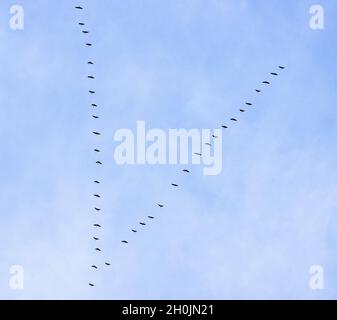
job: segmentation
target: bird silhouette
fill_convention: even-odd
[[[278,74],[274,72],[271,72],[271,75],[277,76]]]
[[[100,239],[97,237],[93,237],[94,240],[97,241]]]
[[[127,245],[128,241],[124,240],[120,241],[123,243],[126,243]]]
[[[156,204],[161,208],[163,208],[165,206],[162,204]]]
[[[280,69],[285,69],[285,67],[283,66],[279,66]]]
[[[256,89],[255,90],[256,92],[260,93],[261,91],[262,90]]]
[[[130,230],[135,233],[138,231],[134,229]]]
[[[232,118],[229,120],[234,121],[236,122],[238,120],[236,118]]]
[[[154,217],[152,216],[148,216],[149,219],[154,219]]]
[[[222,128],[227,129],[228,127],[229,126],[223,125],[222,124]]]
[[[86,43],[86,47],[87,46],[91,47],[93,45],[90,43]]]
[[[110,266],[111,264],[107,262],[105,262],[105,265]]]
[[[92,61],[88,61],[87,64],[93,65],[94,63]]]
[[[100,228],[101,228],[101,225],[97,224],[93,224],[93,226]]]
[[[90,266],[95,269],[97,269],[99,268],[95,265]]]
[[[210,146],[211,146],[211,144],[207,142],[206,141],[205,145]]]
[[[240,112],[245,112],[245,110],[244,109],[240,109],[239,108]]]
[[[181,171],[188,173],[190,173],[190,171],[186,169],[184,169]]]
[[[143,226],[145,226],[147,224],[143,222],[138,223]]]
[[[102,162],[100,161],[96,161],[96,164],[102,165]]]
[[[93,287],[94,285],[95,284],[89,283],[89,286]]]
[[[171,185],[175,187],[178,187],[178,184],[172,183]]]
[[[94,183],[98,184],[101,183],[97,180],[95,180]]]
[[[83,7],[79,6],[75,6],[76,9],[83,10]]]
[[[262,83],[264,84],[268,84],[269,86],[270,82],[266,81],[263,81]]]
[[[94,149],[94,151],[99,153],[101,151],[98,149]]]
[[[219,137],[213,134],[212,135],[213,138],[217,138]]]
[[[96,107],[97,107],[97,104],[92,103],[91,106]]]
[[[200,153],[196,153],[196,152],[194,154],[199,156],[203,155]]]
[[[100,198],[101,196],[98,194],[94,194],[94,197]]]
[[[91,116],[95,119],[99,119],[99,116],[93,115]]]
[[[89,33],[89,31],[83,30],[82,33],[87,34]]]
[[[97,93],[95,91],[91,90],[89,90],[89,93],[93,94]]]
[[[97,211],[101,211],[101,209],[96,207],[94,209]]]
[[[101,249],[97,247],[96,249],[95,247],[95,250],[101,252],[102,250]]]
[[[101,135],[101,133],[97,132],[93,132],[93,134],[97,135]]]
[[[82,22],[77,23],[81,26],[84,26],[86,24]]]
[[[252,103],[248,102],[244,103],[249,106],[252,106]]]
[[[95,77],[90,75],[86,76],[90,79],[95,79]]]

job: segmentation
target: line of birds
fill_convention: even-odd
[[[261,83],[266,86],[270,85],[272,82],[265,80]],[[186,169],[182,169],[183,174],[191,174],[190,170]],[[250,102],[245,102],[245,106],[250,108],[254,104]],[[91,80],[95,80],[97,78],[93,75],[88,75],[87,78]],[[221,129],[228,129],[230,125],[226,124],[221,125]],[[229,120],[232,122],[238,122],[238,119],[232,116]],[[156,206],[159,208],[164,208],[165,205],[161,203],[157,203]],[[101,132],[93,131],[92,133],[96,136],[101,136]],[[100,224],[96,223],[92,225],[96,228],[103,228]],[[84,27],[87,25],[83,22],[78,22],[79,27]],[[89,94],[92,95],[96,94],[96,90],[88,90]],[[87,35],[91,32],[88,30],[81,30],[83,34]],[[176,183],[171,183],[171,187],[177,188],[180,186]],[[91,47],[94,45],[90,42],[86,42],[85,44],[87,47]],[[136,233],[139,231],[135,228],[131,228],[131,233]],[[155,219],[155,216],[148,215],[147,219],[151,220]],[[242,107],[238,109],[242,113],[248,111]],[[139,225],[146,226],[145,220],[139,222]],[[94,241],[98,241],[101,239],[95,235],[93,238]],[[278,72],[269,72],[273,76],[278,76]],[[101,198],[101,194],[92,194],[96,198]],[[85,9],[81,6],[76,6],[75,9],[80,10]],[[97,109],[98,105],[96,103],[92,103],[91,106]],[[93,152],[99,153],[102,151],[99,149],[95,148]],[[282,70],[286,68],[283,66],[279,65],[277,69]],[[260,89],[255,89],[255,93],[260,93],[263,91]],[[94,206],[94,210],[98,212],[102,209]],[[96,246],[95,251],[102,252],[101,248],[97,247]],[[88,61],[87,64],[90,65],[94,65],[94,61]],[[98,265],[91,265],[91,268],[98,269]],[[121,243],[126,244],[130,243],[126,240],[122,240]],[[99,119],[99,116],[95,115],[91,115],[95,119]],[[98,165],[102,165],[101,161],[97,160],[96,163]],[[95,180],[94,183],[96,184],[100,184],[100,180]],[[219,137],[213,134],[211,138],[215,139]],[[202,157],[202,154],[196,152],[195,155]],[[110,266],[110,262],[105,262],[105,266]],[[88,285],[92,287],[96,285],[90,282]],[[211,143],[207,142],[206,141],[205,145],[211,146]]]
[[[263,83],[262,84],[266,86],[271,85],[270,81],[265,80],[261,82]],[[232,122],[238,122],[238,119],[232,116],[229,120]],[[191,174],[190,170],[186,169],[184,169],[181,171],[185,174]],[[226,124],[224,124],[220,126],[223,129],[228,129],[230,125]],[[253,103],[249,102],[245,102],[245,106],[249,107],[253,106]],[[179,185],[175,183],[171,183],[171,186],[176,188],[180,186]],[[270,75],[275,76],[280,75],[276,72],[270,72]],[[159,208],[163,208],[165,204],[156,203]],[[255,89],[255,92],[259,94],[263,91],[260,89]],[[246,109],[240,108],[238,110],[242,113],[246,112]],[[280,65],[278,67],[279,70],[284,70],[285,68],[284,66]],[[131,228],[131,232],[135,233],[138,232],[137,229]],[[202,153],[195,152],[194,154],[198,156],[202,157]],[[145,226],[147,224],[144,222],[139,222],[139,225]],[[129,242],[125,240],[120,241],[124,244],[128,244]],[[212,138],[215,139],[219,137],[213,134],[212,133]],[[211,146],[211,143],[207,142],[206,141],[205,145]],[[149,219],[153,219],[156,217],[152,216],[148,216]]]
[[[90,34],[90,30],[84,29],[87,24],[81,21],[77,22],[81,29],[81,33],[85,35]],[[102,225],[98,223],[94,223],[93,226],[96,230],[102,228]],[[96,235],[91,238],[96,243],[102,239]],[[88,80],[94,80],[97,78],[90,73],[87,77]],[[97,131],[93,131],[92,134],[95,136],[101,136],[101,132]],[[101,194],[95,193],[92,195],[97,199],[101,199]],[[91,264],[91,268],[96,270],[99,269],[97,264]],[[96,155],[102,152],[101,150],[95,147],[94,151]],[[94,207],[94,212],[100,212],[103,210],[99,207]],[[87,92],[91,95],[95,95],[96,91],[91,89]],[[91,61],[87,61],[87,65],[91,67],[94,65],[94,62],[90,60]],[[75,6],[75,10],[84,10],[83,6]],[[98,180],[94,180],[94,185],[100,185],[102,181]],[[93,249],[97,252],[102,252],[101,248],[97,246]],[[94,45],[90,42],[86,42],[84,46],[91,47]],[[93,113],[92,118],[96,120],[99,119],[99,116]],[[98,105],[95,103],[91,103],[92,108],[98,108]],[[97,165],[104,165],[99,159],[96,162]],[[110,262],[105,261],[104,266],[111,266]],[[95,283],[89,282],[89,286],[94,287]]]

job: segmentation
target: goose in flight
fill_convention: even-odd
[[[178,184],[172,183],[171,185],[175,187],[178,187]]]
[[[89,90],[90,95],[91,94],[95,94],[95,91],[91,90]]]
[[[99,116],[93,115],[91,116],[95,119],[99,119]]]
[[[89,283],[89,286],[93,287],[94,285],[95,284]]]
[[[124,240],[123,240],[120,242],[127,244],[128,244],[128,241]]]
[[[270,82],[266,81],[263,81],[262,83],[264,84],[268,84],[269,86]]]
[[[94,194],[94,197],[100,198],[101,196],[97,194]]]
[[[188,173],[190,173],[190,171],[186,169],[184,169],[181,171]]]
[[[154,217],[152,216],[148,216],[149,219],[154,219]]]
[[[229,120],[234,121],[236,122],[238,120],[236,118],[232,118]]]
[[[260,93],[261,91],[262,90],[256,89],[255,90],[256,92]]]
[[[83,30],[82,33],[87,34],[89,33],[89,31]]]
[[[87,46],[91,47],[93,45],[90,43],[86,43],[86,47]]]
[[[136,233],[137,231],[138,230],[132,229],[131,230],[132,232]]]
[[[95,247],[95,250],[101,252],[101,249],[97,247],[96,249]]]
[[[94,149],[94,151],[99,153],[101,151],[98,149]]]
[[[211,146],[211,144],[207,142],[206,141],[205,145],[210,146]]]
[[[279,66],[280,69],[285,69],[285,67],[283,66]]]
[[[229,126],[223,125],[222,124],[222,128],[227,129],[228,127]]]
[[[213,138],[217,138],[219,137],[213,134],[212,135]]]
[[[79,6],[75,6],[76,9],[83,10],[83,7]]]
[[[277,73],[273,72],[272,72],[270,74],[275,76],[279,75]]]
[[[93,134],[97,135],[101,135],[101,133],[97,132],[93,132]]]
[[[87,64],[93,65],[94,63],[92,61],[88,61]]]
[[[102,162],[100,161],[96,161],[96,164],[102,165]]]
[[[97,104],[92,103],[91,106],[94,107],[98,107]]]
[[[94,240],[97,241],[100,239],[97,237],[93,237]]]
[[[95,179],[94,183],[99,184],[100,182],[96,180]]]
[[[239,109],[240,112],[245,112],[245,110],[243,109]]]
[[[105,262],[105,265],[110,266],[111,264],[107,262]]]
[[[93,224],[93,226],[101,228],[101,225],[97,224]]]
[[[163,208],[165,206],[162,204],[156,204],[161,208]]]
[[[138,223],[143,226],[145,226],[147,224],[143,222]]]
[[[98,269],[96,265],[92,265],[91,267],[95,269]]]
[[[94,209],[97,211],[101,211],[101,209],[96,207]]]
[[[95,77],[90,75],[86,76],[90,79],[95,79]]]
[[[252,106],[252,103],[248,102],[244,103],[249,106]]]

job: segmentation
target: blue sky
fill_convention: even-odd
[[[0,70],[1,141],[0,174],[0,297],[7,299],[258,299],[324,299],[337,297],[336,172],[336,54],[335,33],[337,25],[337,10],[334,1],[304,1],[172,0],[78,1],[6,0],[0,2]],[[120,128],[135,128],[136,120],[144,120],[149,128],[217,128],[233,116],[240,117],[240,121],[223,134],[223,172],[217,176],[203,176],[201,167],[193,166],[191,176],[182,176],[180,166],[119,166],[114,163],[114,132]],[[9,28],[9,7],[14,4],[21,4],[25,11],[25,28],[20,32]],[[95,73],[100,119],[98,123],[93,121],[86,75]],[[322,4],[325,14],[325,29],[315,31],[309,28],[309,7],[314,4]],[[25,273],[25,290],[9,289],[10,265],[23,265]],[[324,290],[309,289],[310,265],[321,265],[324,269]],[[99,145],[104,166],[98,170],[92,150],[98,143],[91,133],[95,129],[103,132]],[[100,231],[102,253],[96,253],[91,238],[95,221],[105,226]],[[156,216],[141,233],[131,234],[129,229],[149,214]],[[100,203],[105,212],[96,217],[91,208],[97,204],[91,196],[95,191],[104,195]],[[273,84],[258,96],[253,90],[267,77]],[[254,109],[240,116],[238,109],[246,101],[253,101]],[[83,20],[91,32],[89,36],[82,35],[77,23]],[[287,68],[275,79],[268,74],[281,64]],[[107,259],[112,265],[90,270],[90,264],[102,265]],[[171,190],[170,183],[174,180],[182,186],[178,190]],[[103,181],[98,190],[91,182],[98,177]],[[84,6],[83,13],[72,9],[77,3]],[[154,205],[161,201],[167,205],[162,211]],[[91,49],[83,45],[89,39],[95,44]],[[95,61],[95,67],[85,65],[89,58]],[[119,241],[128,238],[129,246],[122,246]],[[93,289],[88,286],[88,281],[97,284]]]

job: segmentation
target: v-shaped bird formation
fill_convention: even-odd
[[[76,22],[80,29],[80,33],[85,37],[84,42],[84,47],[88,50],[92,50],[94,43],[88,38],[91,33],[83,19],[83,15],[81,15],[81,20]],[[88,69],[87,79],[92,87],[88,91],[90,97],[95,97],[96,93],[95,82],[96,77],[93,70],[95,63],[91,59],[85,63],[91,69]],[[97,236],[98,230],[102,228],[102,225],[98,223],[94,223],[93,226],[96,234],[91,238],[97,245],[101,238]],[[252,102],[246,101],[243,106],[238,109],[241,114],[250,110],[253,105]],[[146,227],[147,225],[146,221],[154,220],[156,216],[148,215],[145,220],[137,222],[139,226]],[[97,270],[102,267],[111,265],[110,263],[106,261],[103,266],[99,266],[98,264],[92,264],[90,267],[95,270]],[[95,113],[91,116],[94,120],[96,129],[98,128],[98,124],[97,120],[101,118]],[[102,130],[97,130],[92,132],[93,135],[99,139],[102,134]],[[228,119],[232,124],[237,123],[240,119],[236,116]],[[267,79],[261,82],[262,86],[267,86],[271,85],[271,80]],[[95,110],[99,107],[94,98],[90,106]],[[93,193],[93,197],[98,201],[103,196],[99,193]],[[94,212],[98,213],[102,212],[102,208],[98,205],[93,208]],[[97,246],[94,246],[93,250],[99,253],[103,251],[101,247]],[[225,130],[230,128],[230,126],[227,122],[226,124],[221,124],[221,128]],[[189,169],[183,169],[181,173],[187,175],[192,173]],[[173,181],[170,186],[176,189],[179,189],[179,185]],[[157,208],[161,209],[165,207],[165,204],[161,203],[156,203]],[[95,147],[93,150],[98,156],[102,150]],[[96,187],[101,184],[101,180],[94,180],[93,182]],[[132,227],[130,231],[135,234],[139,231],[136,227]],[[83,6],[75,6],[75,9],[83,12],[84,10]],[[264,91],[260,88],[255,88],[255,93],[259,94]],[[273,71],[269,74],[274,77],[280,75],[275,71]],[[121,243],[125,245],[129,244],[128,240],[122,239]],[[281,71],[285,69],[285,66],[279,65],[277,69]],[[96,165],[103,165],[102,161],[96,159]],[[89,282],[88,285],[94,287],[95,283]],[[219,137],[213,134],[211,138],[216,139]],[[195,155],[202,157],[202,153],[195,153]],[[211,147],[211,143],[206,142],[205,144]]]

